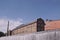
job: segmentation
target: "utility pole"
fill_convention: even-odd
[[[8,20],[7,29],[7,36],[9,36],[9,22]]]

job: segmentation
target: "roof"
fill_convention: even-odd
[[[60,21],[60,19],[56,19],[58,20],[46,20],[49,21]]]
[[[20,25],[11,31],[18,29],[26,26],[37,22],[37,20],[44,20],[42,18],[38,18],[38,19],[32,22],[25,24]]]
[[[20,28],[30,25],[37,22],[38,21],[34,21],[26,24],[22,24],[18,26],[11,31],[13,31]]]
[[[38,21],[34,21],[26,24],[23,24],[18,26],[11,31],[14,31],[15,30],[26,26],[37,22]],[[57,24],[53,22],[58,21],[60,21],[60,20],[47,20],[49,21],[45,21],[46,25],[45,27],[48,27],[49,25],[53,26],[50,24],[55,24],[53,25]],[[60,23],[59,22],[59,24],[60,24]]]

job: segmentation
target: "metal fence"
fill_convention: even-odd
[[[53,31],[46,31],[34,33],[22,35],[23,34],[19,35],[10,36],[6,37],[8,36],[4,37],[1,37],[0,40],[60,40],[60,30],[57,30]]]

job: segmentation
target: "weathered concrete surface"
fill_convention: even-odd
[[[23,35],[17,35],[5,37],[1,37],[0,40],[60,40],[60,30],[56,30],[52,31],[46,31],[34,33]]]

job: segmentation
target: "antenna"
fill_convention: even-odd
[[[8,20],[7,29],[7,37],[9,34],[9,22]]]

